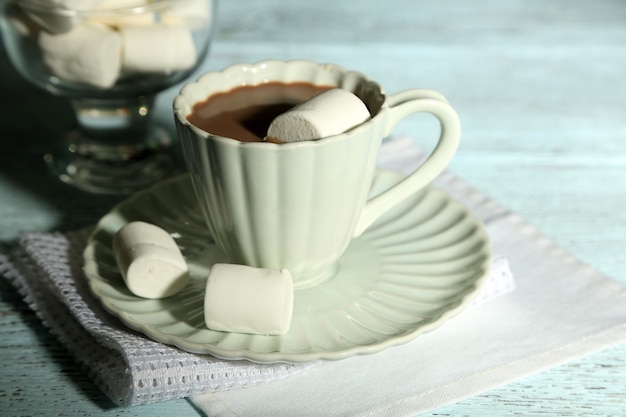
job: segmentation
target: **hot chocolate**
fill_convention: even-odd
[[[333,87],[302,82],[289,83],[277,82],[271,82],[263,84],[238,87],[229,91],[212,95],[206,100],[195,105],[191,114],[186,117],[190,123],[199,128],[214,135],[223,136],[246,142],[264,142],[268,127],[275,117],[296,105],[316,95]]]

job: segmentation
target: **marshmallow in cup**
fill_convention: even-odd
[[[365,122],[370,118],[370,114],[364,103],[353,93],[344,89],[334,88],[321,93],[278,116],[272,121],[268,129],[267,136],[269,140],[285,143],[319,139],[343,133]]]

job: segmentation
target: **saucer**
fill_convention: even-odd
[[[199,212],[189,177],[183,175],[161,183],[122,202],[100,220],[84,251],[85,271],[91,290],[106,309],[132,328],[157,341],[175,346],[193,353],[208,354],[227,359],[246,359],[258,362],[302,362],[320,359],[336,360],[359,354],[374,353],[391,346],[407,342],[424,333],[433,330],[458,313],[476,296],[488,276],[491,257],[489,238],[481,222],[462,205],[444,192],[428,187],[411,197],[381,218],[361,236],[353,240],[340,260],[338,274],[318,286],[295,291],[293,316],[289,332],[280,336],[255,335],[214,331],[206,327],[203,316],[204,289],[209,270],[214,263],[228,262],[225,255],[214,243]],[[136,220],[152,223],[165,229],[175,238],[189,265],[191,281],[182,291],[166,299],[153,300],[137,297],[126,288],[111,251],[112,236],[124,224]],[[377,170],[371,193],[378,194],[403,178],[398,173]]]

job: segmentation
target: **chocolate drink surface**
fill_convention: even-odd
[[[227,137],[246,142],[264,142],[268,127],[275,117],[296,105],[332,87],[302,82],[287,83],[277,82],[270,82],[264,84],[238,87],[229,91],[212,95],[206,100],[194,106],[192,112],[187,118],[191,124],[211,134]]]

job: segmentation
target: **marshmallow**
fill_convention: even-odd
[[[15,31],[15,32],[22,36],[27,37],[35,36],[40,30],[41,26],[37,24],[20,8],[13,3],[9,3],[5,11],[7,21]]]
[[[42,51],[43,60],[53,74],[63,80],[86,84],[101,88],[108,88],[114,85],[120,73],[122,44],[120,35],[106,26],[92,23],[84,23],[67,33],[61,34],[53,34],[41,32],[39,36],[39,44]]]
[[[100,0],[98,4],[96,5],[95,9],[107,9],[128,8],[145,6],[151,3],[151,0]]]
[[[205,0],[188,0],[190,1],[174,2],[170,9],[163,11],[162,18],[164,22],[183,24],[194,30],[201,30],[207,28],[212,18],[212,11],[209,3]]]
[[[119,9],[131,9],[137,7],[142,7],[150,4],[152,0],[101,0],[99,4],[94,8],[95,12],[88,19],[114,27],[119,27],[123,25],[146,25],[155,24],[158,20],[156,12],[149,12],[145,11],[137,13],[107,13],[104,11]]]
[[[44,30],[52,34],[61,34],[66,33],[74,29],[78,25],[80,24],[80,19],[74,16],[54,15],[28,11],[27,14],[31,19],[34,22]]]
[[[43,7],[32,10],[28,7],[25,10],[29,17],[49,33],[56,34],[66,33],[72,30],[81,23],[81,19],[78,14],[71,11],[82,11],[91,9],[97,5],[100,0],[42,0],[40,2]],[[46,11],[45,7],[49,7],[50,11]]]
[[[268,140],[276,140],[282,142],[294,142],[318,139],[339,134],[357,126],[370,118],[370,114],[364,103],[354,94],[346,90],[336,88],[321,93],[278,116],[273,120],[268,129],[267,136]]]
[[[205,322],[208,328],[220,331],[272,335],[278,335],[286,333],[289,328],[293,311],[293,284],[291,275],[288,270],[281,269],[255,268],[247,266],[230,264],[215,264],[211,269],[207,282],[204,303]]]
[[[154,225],[143,222],[131,222],[122,227],[115,235],[113,239],[113,253],[122,276],[129,290],[134,294],[140,297],[154,299],[167,297],[176,293],[186,286],[189,278],[188,267],[177,245],[171,236],[164,230]]]
[[[47,6],[58,8],[62,8],[72,10],[88,10],[93,8],[99,4],[103,0],[40,0],[40,3],[44,4]]]
[[[123,51],[122,66],[124,71],[131,72],[159,72],[168,73],[191,68],[196,62],[196,52],[195,47],[190,29],[184,26],[164,24],[155,24],[157,25],[145,26],[137,25],[120,27],[120,31],[123,41]]]

